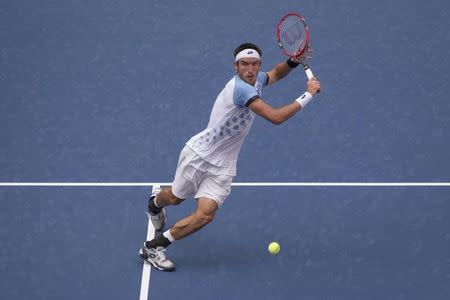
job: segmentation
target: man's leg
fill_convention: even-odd
[[[153,189],[152,194],[150,197],[148,205],[148,214],[151,220],[154,227],[156,231],[162,230],[166,222],[166,213],[164,207],[168,205],[177,205],[181,203],[184,199],[180,199],[173,194],[171,186],[160,189],[158,186],[154,186]]]
[[[184,199],[181,199],[175,196],[172,191],[172,187],[170,186],[166,186],[168,187],[163,187],[154,200],[157,207],[164,207],[170,205],[177,205],[181,203]]]
[[[159,186],[154,186],[153,191],[148,204],[148,213],[154,227],[157,231],[162,230],[166,221],[166,214],[163,208],[168,205],[178,205],[186,198],[192,195],[196,192],[197,188],[196,182],[201,178],[202,173],[194,167],[190,165],[197,155],[185,145],[180,155],[172,186],[161,188],[160,190]]]
[[[152,240],[146,242],[140,252],[140,256],[159,270],[168,271],[173,271],[175,268],[174,264],[169,260],[165,258],[164,252],[167,246],[168,246],[176,240],[178,240],[190,235],[202,228],[213,220],[218,207],[216,201],[205,197],[198,198],[197,208],[194,213],[179,221],[170,229],[168,230],[162,235],[156,237]]]
[[[197,209],[194,213],[183,219],[177,222],[170,230],[172,237],[177,240],[181,239],[197,231],[209,223],[213,220],[218,207],[217,203],[214,200],[204,197],[198,199]]]

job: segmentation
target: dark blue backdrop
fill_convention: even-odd
[[[449,100],[450,4],[446,1],[302,1],[192,1],[177,3],[162,1],[1,1],[0,13],[0,181],[106,181],[171,182],[180,149],[188,138],[206,126],[214,99],[232,75],[232,50],[240,43],[250,41],[262,47],[264,71],[284,59],[275,44],[275,28],[280,16],[289,11],[300,11],[311,25],[314,56],[310,64],[322,84],[322,92],[304,111],[278,128],[258,118],[241,152],[236,181],[450,181]],[[150,298],[227,299],[448,299],[450,274],[449,199],[449,188],[401,188],[383,189],[235,188],[215,224],[170,250],[180,269],[174,274],[152,273]],[[148,188],[0,188],[1,289],[5,299],[97,299],[105,297],[120,299],[138,297],[141,267],[135,253],[145,236],[146,222],[144,211]],[[264,99],[276,106],[290,102],[304,90],[306,76],[298,69],[285,80],[265,90]],[[195,205],[189,199],[181,208],[170,210],[171,222],[188,213]],[[266,256],[266,243],[279,239],[283,252],[277,257]]]

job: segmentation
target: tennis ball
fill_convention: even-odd
[[[280,250],[280,245],[276,242],[271,242],[268,247],[268,249],[269,253],[275,255],[273,254],[277,254]]]

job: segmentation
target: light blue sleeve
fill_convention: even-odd
[[[245,107],[248,101],[259,95],[256,89],[255,88],[238,77],[236,77],[236,80],[233,95],[233,100],[234,104],[238,107]]]
[[[259,72],[257,77],[257,81],[261,83],[262,88],[265,88],[263,87],[267,86],[268,80],[269,79],[267,73],[265,72]]]

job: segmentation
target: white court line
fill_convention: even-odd
[[[240,183],[238,182],[231,185],[236,186],[256,186],[265,187],[263,186],[272,187],[278,186],[281,187],[312,187],[316,186],[321,187],[428,187],[439,187],[450,186],[450,182],[266,182]]]
[[[151,269],[151,265],[145,262],[144,261],[143,266],[140,294],[140,300],[148,300],[148,295],[150,280]],[[146,241],[152,240],[154,237],[155,231],[149,217],[148,224],[147,237]]]
[[[144,261],[143,266],[140,294],[140,300],[148,300],[148,295],[150,280],[151,269],[151,265],[145,262]],[[151,221],[149,217],[148,220],[148,225],[146,241],[149,241],[153,239],[155,235],[155,230]]]
[[[450,182],[234,182],[231,186],[244,187],[450,187]],[[161,183],[163,182],[80,182],[0,182],[0,187],[82,187],[135,187],[142,186],[147,187],[157,185],[171,185],[171,182]]]

